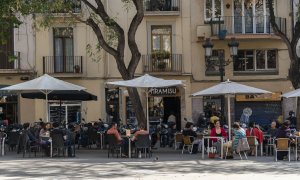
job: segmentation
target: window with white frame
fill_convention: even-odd
[[[222,17],[224,13],[223,12],[223,0],[205,0],[204,3],[204,13],[205,21],[217,20],[220,15]]]
[[[258,49],[260,50],[239,50],[238,52],[238,56],[234,62],[234,71],[240,71],[244,72],[251,71],[263,71],[276,70],[277,68],[277,50],[273,49],[268,50],[264,50]]]

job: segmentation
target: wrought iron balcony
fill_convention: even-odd
[[[177,73],[181,73],[182,71],[182,55],[180,54],[170,54],[169,57],[154,57],[153,54],[142,55],[143,63],[143,70],[146,74],[147,71],[148,73],[155,72],[162,72]]]
[[[0,69],[3,70],[17,70],[21,68],[20,63],[20,52],[5,52],[1,51],[0,54]]]
[[[237,34],[269,34],[273,33],[273,31],[270,22],[270,17],[268,16],[223,16],[211,20],[210,22],[211,26],[211,32],[212,36],[219,36],[220,40],[226,34],[230,35]],[[286,18],[276,17],[276,22],[280,29],[283,33],[286,33]]]
[[[58,73],[82,73],[83,62],[82,58],[84,57],[80,56],[44,56],[43,59],[43,73],[51,74]]]
[[[179,15],[180,13],[180,0],[163,0],[165,1],[159,0],[144,0],[144,7],[145,15]]]

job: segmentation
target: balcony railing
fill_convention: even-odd
[[[269,34],[273,33],[273,31],[270,22],[270,17],[268,16],[221,16],[223,17],[216,18],[210,21],[211,27],[211,32],[213,36],[221,36],[227,33],[228,34]],[[276,17],[275,21],[281,31],[286,34],[286,19],[284,18]]]
[[[43,59],[43,73],[51,74],[56,73],[80,73],[84,72],[82,70],[83,65],[82,56],[44,56]]]
[[[16,52],[0,52],[0,69],[5,70],[3,69],[7,70],[10,69],[15,70],[13,69],[17,70],[21,68],[20,63],[20,52],[18,52],[14,51]]]
[[[143,61],[144,72],[162,72],[181,73],[182,71],[182,55],[180,54],[171,54],[169,58],[158,58],[152,57],[152,54],[142,55]]]
[[[158,14],[165,13],[169,14],[173,12],[173,13],[178,14],[179,14],[180,10],[180,0],[163,0],[165,1],[157,0],[144,0],[144,5],[145,15],[150,14]],[[153,13],[154,12],[156,13]]]

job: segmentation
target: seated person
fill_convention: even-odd
[[[210,136],[215,137],[223,137],[225,141],[227,137],[227,134],[224,128],[221,127],[220,122],[218,119],[216,122],[215,120],[214,128],[211,130],[210,135]],[[215,145],[217,149],[217,152],[222,152],[220,151],[221,149],[221,144],[220,139],[219,139],[213,138],[215,139],[212,139],[214,147]]]
[[[263,141],[263,133],[255,123],[255,121],[254,123],[253,121],[249,123],[249,127],[246,131],[246,136],[255,136],[256,138],[256,142],[254,143],[258,145],[261,144]],[[254,155],[255,153],[255,148],[251,150],[251,154],[249,155]]]
[[[275,136],[276,140],[278,138],[289,138],[290,136],[290,127],[289,129],[290,122],[289,120],[285,120],[280,128],[278,128],[278,129]],[[279,160],[283,160],[284,156],[286,156],[288,152],[284,151],[278,151],[277,154],[277,159]]]
[[[268,134],[272,137],[270,138],[274,138],[276,134],[277,130],[277,125],[276,121],[272,121],[271,126],[271,128],[269,128],[267,134]]]
[[[112,122],[111,127],[111,128],[107,130],[107,134],[110,135],[108,134],[114,135],[116,139],[118,144],[122,147],[122,152],[124,152],[124,156],[127,156],[128,154],[128,138],[126,141],[126,138],[124,139],[121,138],[120,134],[117,129],[117,124],[116,122]]]
[[[42,137],[50,137],[50,132],[51,124],[49,123],[44,123],[42,128],[39,133],[39,136]]]
[[[234,135],[234,140],[232,142],[232,150],[236,152],[237,147],[238,145],[239,139],[246,138],[246,133],[244,129],[240,127],[239,123],[235,122],[233,125],[233,132],[235,136]]]
[[[134,141],[136,141],[137,140],[139,135],[149,135],[149,132],[145,130],[145,127],[142,123],[139,127],[139,130],[135,132],[131,140]]]
[[[200,145],[202,141],[199,139],[197,139],[197,134],[193,129],[193,124],[189,122],[187,122],[185,127],[182,132],[183,136],[189,136],[191,137],[191,141],[193,145],[194,144],[193,146],[192,153],[197,153],[199,145],[199,143]]]

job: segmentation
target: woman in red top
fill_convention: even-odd
[[[216,126],[211,130],[210,136],[215,137],[223,137],[225,139],[227,138],[227,134],[224,128],[222,128],[219,120],[217,121],[216,121],[214,125]],[[213,146],[215,146],[217,150],[218,153],[222,152],[221,151],[221,141],[215,138],[212,139],[213,142]]]
[[[219,137],[223,137],[225,139],[227,138],[227,134],[224,128],[221,127],[220,122],[221,121],[216,121],[214,125],[216,126],[211,130],[210,136]],[[217,142],[217,139],[211,139],[215,142]]]
[[[255,144],[257,145],[261,145],[263,142],[263,132],[257,127],[259,126],[256,126],[255,122],[251,122],[249,123],[249,127],[246,131],[246,136],[254,136],[256,137],[256,141]],[[251,151],[252,152],[248,155],[252,155],[253,156],[256,152],[255,153],[256,148],[252,148]]]

